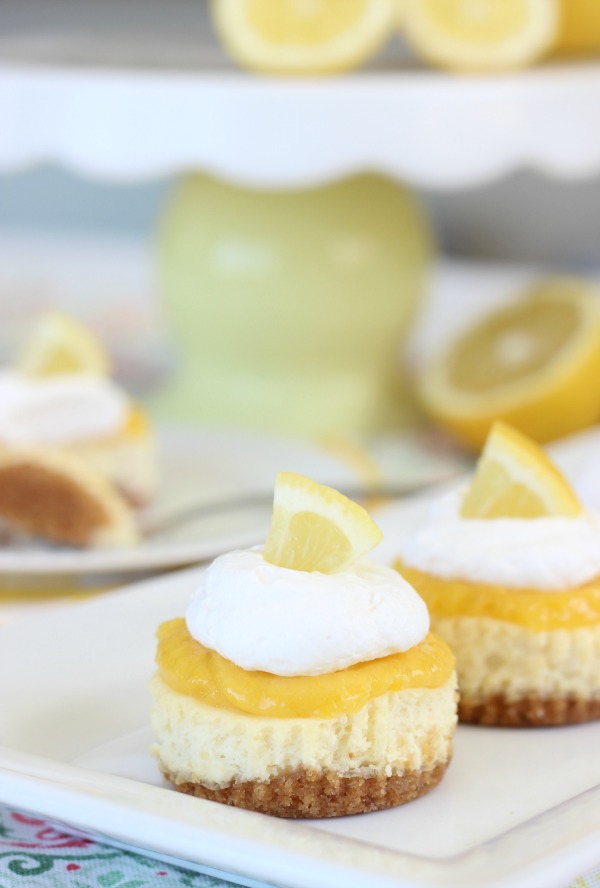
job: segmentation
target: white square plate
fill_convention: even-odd
[[[383,888],[387,886],[484,888],[561,888],[600,860],[600,723],[556,729],[502,730],[462,727],[458,730],[454,760],[441,784],[426,797],[391,811],[326,821],[285,821],[181,795],[166,787],[148,750],[148,679],[152,673],[156,627],[162,620],[182,614],[190,593],[202,574],[198,567],[0,628],[0,800],[117,841],[181,860],[200,870],[228,872],[246,885],[260,881],[292,888]]]

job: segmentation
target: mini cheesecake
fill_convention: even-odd
[[[152,682],[153,699],[152,728],[158,741],[155,750],[163,774],[180,792],[287,818],[331,817],[377,810],[403,804],[429,791],[440,781],[450,761],[456,720],[456,680],[453,655],[440,639],[432,635],[410,651],[354,666],[329,675],[284,678],[261,672],[246,672],[198,643],[190,635],[183,620],[173,620],[159,628],[158,671]]]
[[[178,790],[199,797],[287,818],[331,817],[380,810],[411,801],[432,789],[441,779],[451,758],[456,721],[456,679],[454,658],[448,646],[430,631],[427,610],[416,592],[391,569],[362,559],[332,573],[291,569],[268,562],[260,548],[220,555],[209,568],[185,615],[162,625],[158,631],[157,670],[152,682],[154,751],[163,774]]]
[[[421,594],[429,609],[432,627],[450,644],[456,656],[460,695],[459,716],[463,722],[505,726],[565,725],[600,718],[600,517],[584,508],[567,480],[537,443],[501,421],[492,426],[469,486],[451,491],[431,505],[428,518],[398,539],[396,569]]]
[[[436,577],[397,561],[397,570],[417,589],[428,605],[432,626],[448,643],[456,656],[460,691],[459,717],[462,722],[509,726],[539,726],[578,723],[600,718],[600,578],[560,592],[551,592]]]
[[[30,378],[12,370],[0,371],[0,450],[16,452],[29,448],[64,454],[106,477],[134,505],[142,505],[154,496],[157,485],[157,463],[153,432],[145,416],[122,389],[107,377],[83,373],[63,373],[37,378]]]

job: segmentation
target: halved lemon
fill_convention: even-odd
[[[364,508],[330,487],[319,484],[303,476],[288,472],[279,472],[276,480],[272,523],[263,552],[265,560],[282,567],[305,571],[318,571],[324,573],[335,573],[376,546],[384,536]]]
[[[600,0],[560,0],[560,27],[557,39],[556,51],[561,54],[575,54],[596,53],[600,52]]]
[[[357,66],[371,56],[390,35],[394,21],[395,7],[394,0],[275,0],[212,0],[211,9],[215,29],[231,56],[241,64],[257,71],[284,74],[316,74],[347,70]]]
[[[590,282],[568,278],[555,278],[540,282],[514,303],[491,313],[460,336],[446,349],[424,367],[420,375],[419,388],[424,406],[435,420],[469,448],[480,450],[495,419],[503,420],[541,443],[575,432],[596,422],[600,417],[600,289]]]
[[[108,355],[102,344],[89,328],[71,316],[60,312],[53,312],[44,316],[34,328],[17,363],[18,370],[26,375],[33,377],[40,377],[63,373],[85,373],[103,376],[110,372],[110,363]]]
[[[407,0],[395,0],[395,6],[394,19],[396,27],[402,28],[404,24]]]
[[[541,448],[530,439],[503,423],[497,421],[492,429],[480,458],[471,484],[462,502],[461,515],[465,518],[533,518],[555,516],[575,517],[581,513],[582,508],[570,485]]]
[[[405,36],[417,53],[435,65],[461,72],[504,70],[517,68],[532,64],[552,48],[558,33],[560,18],[557,0],[405,0],[403,11],[403,27]]]

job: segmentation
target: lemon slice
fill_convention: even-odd
[[[352,561],[376,546],[383,538],[381,531],[362,507],[333,489],[319,484],[303,476],[287,472],[277,474],[275,489],[272,524],[263,552],[265,560],[282,567],[305,571],[318,571],[324,573],[333,573],[342,569]]]
[[[598,52],[600,48],[600,3],[596,0],[560,0],[560,27],[556,47],[557,52],[561,54],[581,54]]]
[[[395,0],[275,0],[212,0],[211,9],[215,27],[225,47],[233,58],[243,65],[262,72],[286,74],[315,74],[347,70],[359,65],[375,52],[391,33],[395,12]]]
[[[406,38],[418,54],[434,64],[460,72],[504,70],[522,67],[534,62],[552,47],[557,37],[560,17],[556,0],[405,0],[403,11],[403,27]]]
[[[434,419],[468,447],[477,450],[481,448],[495,418],[504,420],[541,443],[572,433],[592,424],[600,418],[600,291],[591,283],[577,279],[557,278],[540,282],[515,303],[493,312],[464,333],[447,349],[422,369],[419,386],[424,405]]]
[[[89,329],[71,316],[56,311],[43,317],[33,330],[17,363],[17,369],[26,375],[33,377],[41,377],[64,373],[85,373],[102,376],[107,375],[110,369],[109,358],[101,343]]]
[[[574,517],[581,513],[582,508],[575,494],[566,480],[538,445],[506,424],[498,422],[493,426],[479,461],[471,484],[462,503],[461,514],[463,518],[532,518],[556,516]]]

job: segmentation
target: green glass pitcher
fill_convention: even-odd
[[[397,427],[413,413],[399,367],[401,347],[410,319],[424,291],[433,244],[427,220],[413,195],[398,183],[377,175],[359,175],[325,186],[296,191],[257,191],[228,184],[206,175],[192,174],[182,179],[168,203],[161,221],[158,248],[159,282],[178,362],[171,380],[155,400],[154,409],[164,418],[240,426],[307,437],[354,436]]]

